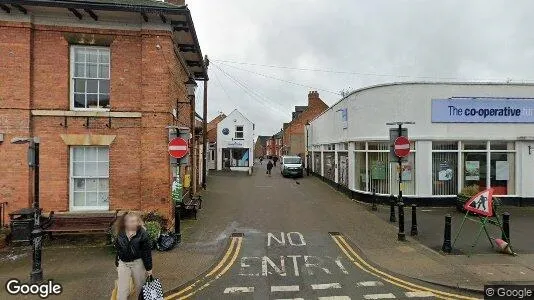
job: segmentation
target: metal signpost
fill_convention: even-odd
[[[399,225],[398,240],[405,241],[404,222],[404,204],[402,198],[402,159],[410,154],[410,142],[407,136],[408,130],[401,125],[416,124],[413,122],[389,122],[385,125],[393,126],[397,126],[396,130],[395,129],[390,129],[390,139],[391,147],[390,156],[396,158],[398,165],[399,174],[398,175],[398,187],[399,191],[398,195],[399,215]],[[397,131],[396,134],[392,132]],[[396,159],[392,159],[393,162]]]
[[[40,140],[36,137],[31,137],[29,138],[16,138],[12,139],[11,143],[16,144],[22,144],[29,143],[28,156],[28,164],[33,170],[33,199],[34,221],[33,229],[31,233],[32,237],[32,247],[33,251],[32,260],[32,270],[30,274],[30,283],[39,283],[43,281],[42,258],[42,230],[40,224],[41,211],[39,199],[39,144]]]

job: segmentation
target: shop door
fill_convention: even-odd
[[[208,152],[208,167],[210,170],[214,170],[216,167],[216,149],[210,149]]]
[[[348,157],[346,153],[339,153],[338,161],[339,163],[338,183],[344,186],[348,186]]]

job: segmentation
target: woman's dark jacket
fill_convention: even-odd
[[[151,243],[149,236],[145,229],[140,228],[134,236],[129,240],[124,230],[118,233],[115,243],[115,247],[117,252],[115,264],[118,266],[118,261],[129,262],[133,261],[137,259],[142,259],[144,266],[146,270],[152,270],[152,266]]]

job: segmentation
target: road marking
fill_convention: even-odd
[[[225,254],[222,259],[211,271],[188,286],[169,295],[164,298],[165,300],[178,299],[187,299],[191,297],[198,292],[209,286],[212,282],[218,279],[225,274],[234,263],[241,250],[242,242],[243,238],[240,236],[232,236],[230,244]]]
[[[350,261],[362,270],[385,281],[397,286],[401,287],[409,291],[421,291],[421,290],[433,292],[436,298],[445,299],[466,299],[473,300],[478,298],[470,297],[441,291],[429,288],[406,281],[384,272],[372,266],[358,255],[354,249],[350,246],[342,235],[338,233],[331,233],[331,236],[340,249]]]
[[[347,296],[329,296],[325,297],[318,297],[319,300],[351,300],[351,298]]]
[[[304,300],[304,298],[290,298],[292,299],[288,298],[284,298],[286,299],[274,299],[277,300]]]
[[[311,285],[312,289],[317,290],[334,289],[340,289],[341,287],[342,286],[338,283],[330,283],[326,284],[313,284]]]
[[[382,282],[378,281],[362,281],[364,282],[359,282],[358,281],[357,286],[364,287],[368,287],[383,286],[384,284]]]
[[[299,291],[300,289],[301,288],[297,285],[294,285],[290,286],[271,286],[271,292],[282,292]]]
[[[427,291],[417,291],[413,292],[407,292],[405,293],[406,297],[413,298],[429,297],[433,297],[435,296],[434,293]]]
[[[390,293],[386,294],[370,294],[364,295],[364,299],[392,299],[396,298],[394,294]]]
[[[225,289],[223,293],[225,294],[229,294],[246,293],[253,293],[254,291],[254,287],[229,287]]]

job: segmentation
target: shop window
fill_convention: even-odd
[[[243,139],[244,137],[244,126],[240,125],[236,125],[238,126],[235,126],[235,139]]]
[[[321,153],[319,152],[314,152],[313,160],[314,166],[313,164],[313,169],[315,173],[320,174],[321,172]]]
[[[515,143],[513,142],[499,142],[491,141],[490,144],[490,150],[504,150],[508,151],[515,150]]]
[[[249,149],[235,148],[224,148],[226,149],[222,149],[223,159],[223,164],[225,168],[234,167],[248,167],[249,165]]]
[[[405,159],[405,160],[402,164],[402,172],[403,190],[403,195],[415,195],[416,191],[415,170],[416,170],[415,161],[415,152],[411,152]],[[398,163],[394,162],[390,162],[390,194],[398,194],[399,190],[398,185],[399,187],[399,168]]]
[[[451,142],[433,142],[432,145],[432,149],[435,150],[440,150],[444,151],[451,150],[457,150],[458,148],[458,142],[453,141]]]
[[[495,195],[515,195],[515,153],[508,153],[492,152],[490,161],[490,185],[494,190]]]
[[[335,163],[334,158],[334,154],[333,152],[329,152],[327,153],[323,153],[324,158],[323,162],[324,168],[324,177],[330,180],[334,181],[335,179],[335,167],[334,169]]]
[[[71,147],[70,158],[70,210],[109,210],[109,147]]]
[[[463,152],[463,169],[464,179],[463,186],[476,186],[480,192],[487,188],[486,180],[487,178],[487,152]]]
[[[464,141],[466,142],[462,142],[463,150],[486,150],[487,148],[487,142],[485,141]]]
[[[348,187],[348,153],[344,152],[345,153],[338,153],[338,183],[339,183],[344,186]]]
[[[355,142],[355,150],[365,150],[365,142]]]
[[[456,195],[458,192],[458,176],[457,172],[458,168],[458,154],[455,150],[455,152],[432,152],[432,179],[433,177],[432,185],[433,195]]]
[[[71,66],[71,107],[74,109],[110,109],[110,51],[108,47],[99,47],[71,46],[71,52],[70,56]]]
[[[368,150],[388,150],[389,152],[390,148],[389,143],[379,142],[369,142],[368,145]]]
[[[390,172],[390,168],[388,160],[389,154],[388,152],[370,152],[368,160],[369,160],[369,192],[376,191],[376,193],[385,194],[389,194]]]
[[[367,180],[366,179],[366,153],[364,152],[355,152],[355,188],[356,190],[365,191],[367,190],[366,185]]]

